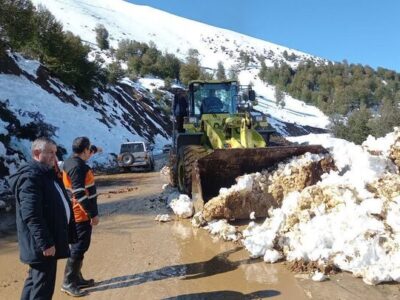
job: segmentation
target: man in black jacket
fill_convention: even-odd
[[[46,138],[39,138],[32,143],[32,161],[20,167],[15,174],[10,176],[9,182],[16,199],[16,220],[21,261],[30,265],[29,274],[23,288],[21,299],[51,299],[54,291],[57,266],[57,259],[70,257],[69,243],[73,242],[76,236],[73,212],[64,187],[54,170],[54,166],[57,148],[55,142]]]
[[[174,98],[173,107],[173,113],[175,117],[176,122],[177,130],[180,133],[185,132],[184,128],[183,127],[184,121],[184,117],[187,116],[187,110],[188,106],[186,97],[184,92],[182,91],[178,91],[180,92],[177,92]]]

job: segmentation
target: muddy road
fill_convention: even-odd
[[[284,263],[269,265],[259,260],[252,260],[240,244],[215,240],[206,230],[193,228],[188,220],[174,220],[173,213],[166,206],[161,196],[162,184],[168,180],[157,172],[147,173],[141,172],[96,176],[99,195],[100,224],[94,230],[91,247],[85,258],[83,273],[86,277],[95,278],[97,285],[89,289],[90,293],[86,299],[267,299],[400,299],[399,285],[395,284],[389,285],[367,286],[361,280],[344,273],[333,276],[328,281],[320,283],[314,282],[302,275],[290,273]],[[18,299],[26,276],[27,267],[19,262],[15,230],[0,235],[0,299]],[[58,264],[57,280],[54,299],[72,299],[59,291],[65,262],[61,260]],[[169,213],[173,221],[166,223],[160,223],[154,220],[155,215]],[[0,221],[9,223],[9,218]]]

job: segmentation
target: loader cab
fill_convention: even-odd
[[[189,115],[195,117],[200,117],[204,114],[232,114],[237,113],[237,99],[239,84],[235,81],[211,82],[195,81],[190,83],[189,88]]]

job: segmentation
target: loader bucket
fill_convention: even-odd
[[[326,149],[319,145],[302,145],[300,146],[284,146],[263,148],[241,149],[216,149],[210,154],[198,160],[193,169],[192,178],[192,195],[196,212],[202,210],[204,203],[219,194],[220,188],[224,187],[228,188],[237,182],[234,180],[241,175],[252,173],[266,169],[284,160],[294,156],[298,156],[308,152],[316,154],[323,153],[327,153]]]

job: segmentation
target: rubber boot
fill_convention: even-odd
[[[81,291],[77,285],[79,270],[80,260],[68,258],[65,269],[64,276],[64,280],[61,289],[62,292],[64,292],[69,295],[75,297],[80,297],[84,296],[88,294],[86,291]]]
[[[79,288],[83,288],[90,287],[94,286],[94,279],[89,279],[87,280],[83,278],[81,271],[83,263],[83,260],[80,260],[79,265],[79,269],[78,276],[77,285]]]

